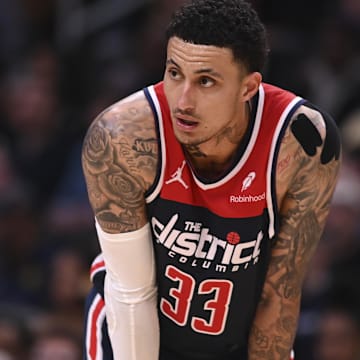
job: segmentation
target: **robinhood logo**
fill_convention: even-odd
[[[254,172],[250,172],[247,176],[243,181],[241,192],[245,191],[246,190],[250,187],[252,183],[255,179],[256,177],[256,173]]]
[[[263,194],[251,195],[245,195],[247,196],[239,195],[230,195],[230,200],[229,198],[230,203],[251,203],[261,201],[265,199],[265,192],[261,193]]]

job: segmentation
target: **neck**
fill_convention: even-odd
[[[214,179],[219,177],[230,168],[232,164],[246,132],[249,122],[250,111],[249,106],[246,106],[244,110],[245,114],[242,121],[239,121],[237,126],[226,128],[214,138],[204,143],[196,145],[183,145],[184,152],[194,171],[199,175],[208,179]]]
[[[184,149],[185,156],[192,167],[194,172],[198,175],[209,180],[213,180],[220,177],[230,168],[235,156],[236,152],[235,150],[227,159],[221,156],[207,155],[203,153],[199,150],[197,146],[195,146],[190,148],[188,147]]]

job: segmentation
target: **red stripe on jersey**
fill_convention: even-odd
[[[100,253],[93,261],[90,268],[90,280],[92,281],[95,275],[100,271],[106,270],[105,269],[105,264],[102,253]]]
[[[98,351],[98,346],[100,346],[100,342],[98,338],[99,328],[98,330],[99,325],[98,323],[101,313],[105,306],[104,300],[99,296],[95,299],[94,303],[96,304],[95,307],[94,311],[93,311],[89,320],[90,322],[90,341],[89,352],[90,360],[95,360],[97,359]],[[102,323],[103,322],[101,322],[100,327]]]
[[[97,272],[101,270],[105,270],[105,264],[104,260],[101,261],[97,263],[93,263],[91,266],[90,271],[90,278],[92,279]]]

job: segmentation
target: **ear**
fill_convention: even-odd
[[[243,98],[242,100],[246,102],[250,100],[257,92],[261,83],[262,79],[262,77],[261,73],[257,72],[253,72],[247,75],[246,75],[243,81],[243,92],[242,94]]]

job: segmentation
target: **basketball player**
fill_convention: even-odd
[[[102,252],[92,265],[92,278],[95,286],[89,298],[86,333],[86,359],[147,360],[228,360],[289,359],[296,331],[303,278],[324,227],[337,177],[341,149],[337,130],[331,118],[304,99],[282,89],[262,82],[262,71],[268,51],[265,30],[254,11],[245,0],[196,0],[181,8],[173,17],[167,31],[168,44],[164,80],[118,102],[100,114],[90,127],[83,146],[83,165],[90,199],[95,215],[97,233]]]

